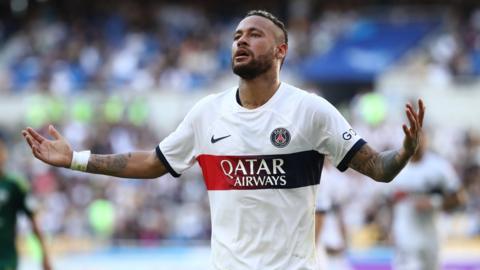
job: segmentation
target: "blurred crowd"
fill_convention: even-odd
[[[29,91],[47,91],[56,94],[66,94],[87,89],[102,91],[109,91],[127,88],[140,91],[156,89],[160,86],[164,89],[189,90],[200,88],[223,73],[229,71],[229,44],[232,26],[227,22],[211,21],[198,5],[179,5],[160,3],[138,3],[134,1],[123,1],[119,3],[94,2],[89,5],[50,5],[46,3],[28,14],[24,20],[2,22],[10,27],[0,27],[0,29],[16,29],[1,35],[0,60],[1,88],[14,92]]]
[[[145,91],[160,89],[176,91],[192,91],[203,89],[223,76],[230,76],[230,45],[238,14],[212,14],[193,2],[180,5],[152,2],[121,1],[114,5],[107,1],[89,2],[89,5],[71,5],[59,11],[47,1],[22,19],[0,19],[0,94],[12,94],[30,92],[63,95],[87,91],[113,92],[122,90]],[[86,174],[46,166],[31,157],[20,135],[13,132],[7,135],[11,153],[9,169],[24,175],[30,180],[33,193],[38,201],[41,227],[49,234],[55,236],[85,237],[98,236],[117,241],[132,239],[147,244],[162,240],[208,240],[210,236],[210,221],[208,200],[200,169],[196,166],[177,180],[168,175],[156,180],[119,180],[111,177]],[[113,119],[99,120],[88,122],[67,118],[61,113],[56,114],[55,124],[76,149],[91,149],[93,153],[118,153],[136,150],[152,150],[170,130],[159,132],[150,127],[144,116],[137,122],[135,115],[143,114],[140,103],[132,117],[124,119],[113,115]],[[431,60],[446,76],[480,74],[480,9],[476,9],[431,42],[430,47]],[[299,60],[313,53],[323,53],[358,17],[355,10],[324,10],[312,19],[290,11],[289,26],[291,41],[286,70],[292,69]],[[453,163],[469,196],[468,204],[461,208],[467,216],[467,229],[464,233],[469,236],[480,235],[480,136],[466,130],[455,130],[445,144],[454,149],[445,156]],[[397,147],[402,140],[401,123],[390,121],[388,111],[383,119],[369,119],[362,115],[361,95],[344,107],[353,127],[379,150]],[[367,209],[374,197],[375,183],[349,171],[351,182],[358,186],[358,191],[351,201],[350,222],[360,228],[373,219]],[[46,134],[45,120],[40,122],[38,130]],[[441,152],[445,150],[433,142],[432,147]],[[78,113],[82,119],[84,112],[80,103]],[[115,112],[115,99],[109,110]],[[438,136],[432,129],[432,137]],[[293,10],[302,10],[298,5]],[[96,118],[95,112],[90,118]]]
[[[240,9],[227,15],[224,11],[212,11],[216,3],[202,4],[191,2],[180,4],[152,1],[139,2],[133,1],[124,1],[113,4],[109,2],[89,2],[83,5],[75,2],[50,4],[43,1],[34,8],[4,16],[0,21],[0,92],[19,93],[27,90],[60,94],[69,94],[85,90],[108,92],[123,90],[142,91],[159,89],[178,91],[193,91],[197,89],[204,89],[220,78],[230,75],[230,45],[235,24],[245,11]],[[297,63],[311,55],[326,52],[342,34],[362,22],[363,12],[369,16],[384,15],[382,10],[364,12],[360,9],[329,5],[317,7],[306,0],[286,5],[285,19],[289,27],[290,37],[290,48],[285,69],[295,71]],[[458,12],[444,20],[443,33],[430,42],[429,50],[432,73],[436,80],[446,80],[453,76],[480,74],[480,22],[479,8],[465,13]],[[394,19],[409,13],[394,8],[385,13]]]
[[[445,16],[444,25],[438,34],[427,45],[428,49],[429,63],[429,80],[435,84],[440,85],[444,85],[453,82],[471,82],[472,77],[480,75],[480,7],[470,9],[449,10],[449,13]]]

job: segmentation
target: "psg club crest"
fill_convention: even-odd
[[[289,132],[287,129],[283,128],[277,128],[273,130],[270,136],[271,143],[276,147],[281,148],[282,148],[288,145],[290,141],[291,137]]]

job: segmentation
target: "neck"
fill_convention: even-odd
[[[271,71],[261,75],[256,78],[250,80],[240,79],[239,88],[239,95],[242,106],[248,109],[254,109],[263,105],[272,97],[280,86],[280,82],[278,72],[276,72],[272,69]]]

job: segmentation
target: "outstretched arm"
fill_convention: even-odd
[[[132,152],[124,154],[101,155],[91,154],[87,167],[87,172],[98,174],[103,174],[127,178],[156,178],[164,175],[167,171],[164,164],[157,158],[155,151],[147,151],[143,152]]]
[[[166,167],[157,157],[155,150],[151,151],[141,151],[122,154],[102,155],[92,154],[89,159],[86,172],[109,175],[127,178],[155,178],[164,175],[167,171]],[[31,128],[22,131],[22,134],[31,148],[33,155],[38,159],[53,166],[70,168],[72,161],[73,151],[70,145],[62,135],[50,124],[48,132],[55,139],[51,140],[44,137]]]
[[[349,163],[349,167],[380,182],[390,182],[405,166],[410,158],[415,152],[418,146],[422,129],[425,107],[421,98],[418,102],[418,112],[416,112],[411,104],[406,104],[406,113],[410,126],[408,127],[404,124],[402,127],[405,134],[403,145],[400,149],[381,152],[379,153],[366,144],[357,152]]]

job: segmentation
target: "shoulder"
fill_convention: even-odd
[[[186,117],[187,119],[192,118],[195,120],[206,115],[209,115],[217,111],[221,108],[225,107],[225,101],[227,101],[229,96],[231,96],[233,90],[231,88],[221,92],[213,94],[208,95],[202,98],[191,108]]]
[[[313,92],[309,92],[297,88],[296,94],[300,100],[298,105],[301,110],[304,110],[307,116],[312,118],[318,121],[320,120],[324,121],[328,121],[333,119],[337,119],[341,115],[339,111],[328,101],[324,98]]]
[[[28,181],[24,178],[18,175],[12,174],[8,174],[7,176],[6,174],[5,180],[9,183],[15,188],[22,192],[26,192],[28,191],[30,187]]]
[[[296,101],[300,102],[300,106],[305,109],[309,110],[320,111],[325,112],[331,110],[336,110],[330,102],[325,99],[314,92],[307,91],[289,84],[284,83],[286,88],[285,95],[289,101]]]
[[[202,98],[194,105],[190,111],[190,113],[196,114],[201,113],[206,110],[211,110],[216,108],[220,105],[225,103],[233,93],[231,92],[236,90],[233,87],[228,89],[221,92],[208,95]]]
[[[302,105],[306,107],[306,108],[314,111],[318,113],[327,114],[329,114],[333,112],[337,112],[337,109],[328,101],[315,93],[307,93],[304,98],[303,101]]]
[[[301,100],[307,97],[309,93],[307,91],[287,83],[283,82],[282,82],[280,86],[281,92],[283,96],[282,98],[284,99],[288,98],[289,99],[297,100]]]
[[[314,110],[318,110],[324,108],[330,104],[330,103],[323,98],[317,95],[316,93],[310,92],[284,82],[282,82],[281,89],[282,87],[281,96],[282,94],[281,100],[291,106],[297,107],[299,109]]]
[[[302,119],[302,121],[297,121],[300,125],[306,128],[306,131],[310,132],[312,136],[318,136],[318,132],[321,130],[325,131],[330,130],[332,126],[339,127],[345,127],[344,123],[345,119],[337,109],[328,101],[316,93],[306,91],[296,87],[286,84],[285,84],[282,95],[282,106],[280,106],[284,112],[287,111],[292,115],[292,119]]]

